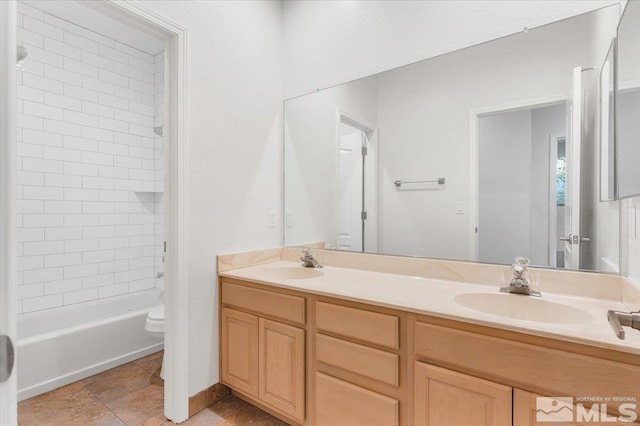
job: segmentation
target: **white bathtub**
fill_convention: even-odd
[[[120,296],[53,309],[19,315],[18,320],[17,363],[18,397],[20,401],[95,374],[163,349],[163,341],[147,332],[144,327],[148,310],[162,303],[162,295],[160,290],[152,289]]]

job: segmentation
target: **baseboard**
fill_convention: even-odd
[[[194,395],[189,398],[189,417],[191,417],[230,393],[230,389],[226,386],[220,383],[216,383],[208,388]]]

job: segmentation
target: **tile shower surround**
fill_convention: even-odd
[[[156,271],[162,271],[161,257],[163,236],[162,198],[163,140],[153,132],[153,127],[163,123],[163,53],[153,56],[19,2],[18,7],[18,43],[28,49],[29,55],[17,73],[18,85],[18,214],[17,218],[18,292],[18,312],[23,313],[62,306],[162,286],[162,279],[156,279]]]

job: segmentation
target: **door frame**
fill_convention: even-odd
[[[368,122],[347,111],[340,107],[336,107],[335,131],[334,160],[336,165],[334,173],[334,186],[337,195],[339,193],[340,181],[339,166],[340,162],[340,125],[343,123],[362,131],[366,136],[366,144],[368,152],[364,162],[364,193],[365,207],[368,214],[364,229],[365,233],[363,252],[377,252],[378,248],[378,170],[377,166],[378,160],[378,130],[377,125]],[[339,237],[338,227],[339,209],[339,203],[336,203],[335,209],[336,227],[336,238]]]
[[[17,183],[16,178],[17,148],[17,105],[16,82],[17,6],[17,0],[0,1],[0,75],[4,76],[0,81],[0,304],[5,305],[0,307],[0,331],[5,333],[13,340],[14,348],[17,342],[16,269],[16,224]],[[15,363],[11,377],[0,385],[0,422],[5,422],[10,425],[17,424],[17,362]]]
[[[549,137],[549,233],[548,256],[549,267],[553,268],[557,268],[557,242],[559,237],[557,233],[557,202],[556,179],[557,178],[555,165],[557,160],[558,144],[560,139],[565,139],[565,145],[567,136],[566,132],[562,133],[552,133]]]
[[[165,201],[166,205],[165,236],[167,243],[167,260],[165,264],[165,366],[164,413],[167,418],[176,422],[187,420],[189,413],[189,400],[188,295],[186,290],[188,286],[188,144],[187,121],[187,28],[135,2],[119,0],[108,0],[103,2],[87,2],[87,6],[129,25],[165,40],[165,94],[166,100],[165,145]],[[9,126],[2,125],[0,132],[0,166],[5,174],[15,173],[16,140],[15,135],[16,117],[15,78],[3,78],[0,82],[0,94],[12,93],[11,99],[3,97],[0,105],[7,106],[8,110],[1,109],[0,123],[8,119]],[[16,0],[2,1],[0,17],[2,40],[0,64],[4,67],[13,60],[15,65],[16,27]],[[13,213],[2,217],[0,225],[8,238],[1,238],[0,254],[9,253],[1,258],[15,269],[15,260],[10,259],[15,253],[14,235],[15,221]],[[14,177],[0,180],[0,201],[2,206],[9,206],[15,211],[16,190]],[[0,296],[15,301],[15,282],[3,263],[0,278]],[[17,399],[17,395],[12,395],[8,402],[2,397],[1,408]],[[15,323],[15,302],[12,310]]]
[[[189,391],[188,387],[189,367],[189,359],[188,274],[188,151],[187,106],[188,75],[187,68],[187,29],[176,22],[154,12],[136,2],[117,0],[110,0],[106,2],[96,2],[96,7],[124,22],[141,30],[156,33],[165,40],[165,80],[166,114],[165,131],[165,203],[167,214],[165,221],[165,238],[167,242],[167,254],[165,266],[165,365],[164,412],[167,418],[176,422],[185,421],[189,416]]]
[[[468,256],[468,261],[478,261],[478,236],[477,229],[479,222],[479,190],[478,186],[479,174],[478,155],[479,133],[479,122],[480,118],[492,115],[516,111],[526,109],[538,108],[568,102],[571,98],[571,92],[567,92],[559,94],[539,97],[492,105],[469,110],[469,207],[468,211],[470,212],[468,232],[469,237]]]

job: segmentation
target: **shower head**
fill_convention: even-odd
[[[17,46],[17,64],[18,64],[28,56],[28,50],[23,46]]]
[[[163,132],[164,124],[153,128],[154,133],[161,137],[163,136]]]

